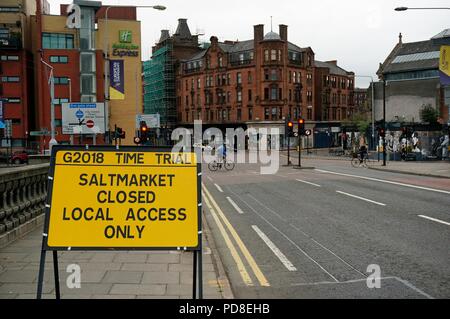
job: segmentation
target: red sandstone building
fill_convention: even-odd
[[[264,35],[264,25],[255,25],[254,30],[254,39],[246,41],[231,41],[219,42],[216,36],[211,37],[209,47],[194,54],[188,59],[183,60],[178,70],[176,83],[178,120],[181,125],[188,126],[192,125],[194,120],[202,120],[205,126],[214,126],[219,128],[232,127],[254,128],[263,127],[276,127],[280,129],[280,135],[284,135],[284,118],[295,120],[301,117],[306,120],[307,128],[314,128],[319,126],[339,128],[341,121],[350,117],[353,111],[354,74],[338,67],[336,61],[324,62],[315,61],[315,54],[310,47],[300,47],[288,41],[288,26],[279,25],[279,34],[272,31]],[[336,134],[340,131],[336,129],[332,131]]]

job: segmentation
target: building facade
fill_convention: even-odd
[[[122,128],[126,133],[126,139],[121,143],[131,145],[135,134],[136,126],[135,122],[136,114],[142,113],[141,75],[140,22],[136,20],[136,7],[114,7],[102,6],[101,2],[95,1],[80,1],[76,0],[73,2],[81,7],[81,29],[70,29],[66,27],[66,18],[67,5],[61,5],[60,15],[36,14],[36,22],[31,33],[37,35],[33,45],[33,51],[40,53],[35,55],[35,63],[36,67],[35,78],[37,92],[35,129],[39,131],[50,129],[50,93],[47,86],[49,70],[41,60],[53,67],[53,75],[55,79],[55,91],[54,95],[57,141],[61,143],[85,143],[102,144],[110,142],[106,134],[85,135],[75,134],[71,135],[62,134],[62,104],[70,102],[91,103],[105,103],[105,132],[113,131],[116,126]],[[116,100],[109,93],[109,70],[104,70],[109,64],[105,62],[105,55],[109,62],[120,60],[123,64],[123,96]],[[47,147],[49,138],[44,136],[40,140],[41,149]],[[124,32],[128,36],[124,41],[120,37]],[[107,9],[109,14],[106,20]]]
[[[12,140],[2,140],[2,147],[11,144],[12,147],[28,147],[29,127],[29,123],[33,121],[34,115],[33,109],[34,101],[34,93],[33,80],[34,68],[30,29],[31,21],[31,15],[36,12],[36,0],[5,0],[0,3],[0,97],[2,122],[0,124],[3,128],[5,119],[12,123]],[[48,3],[44,1],[40,10],[47,13],[49,8]]]
[[[444,88],[440,83],[439,72],[439,64],[440,48],[442,44],[450,44],[450,38],[446,32],[446,36],[440,37],[434,37],[428,40],[408,43],[403,43],[401,33],[398,42],[383,63],[381,63],[377,73],[381,82],[383,79],[386,83],[385,91],[386,95],[386,122],[421,123],[420,113],[421,109],[426,106],[430,106],[439,112],[442,123],[448,123],[448,113],[449,103],[445,101]],[[380,122],[383,118],[383,87],[382,83],[378,83],[375,87],[375,120]]]
[[[162,30],[160,38],[158,42],[152,49],[152,56],[150,60],[143,62],[144,96],[144,114],[160,114],[160,119],[161,129],[169,131],[174,128],[177,124],[176,87],[176,75],[180,66],[180,60],[185,59],[195,54],[201,50],[199,44],[197,35],[192,35],[187,23],[187,19],[179,19],[176,31],[173,35],[170,35],[169,30]]]
[[[233,127],[253,128],[264,127],[275,127],[280,129],[280,135],[284,135],[284,118],[295,120],[302,117],[311,122],[315,120],[314,107],[314,52],[310,47],[302,48],[288,41],[288,26],[279,25],[279,34],[272,31],[265,34],[263,25],[255,25],[254,30],[254,39],[246,41],[231,41],[219,42],[218,37],[212,36],[208,47],[187,59],[183,60],[177,74],[177,106],[179,123],[185,126],[192,125],[194,120],[202,120],[205,127],[212,126],[220,128]]]

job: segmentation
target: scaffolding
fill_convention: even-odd
[[[169,129],[175,127],[177,121],[176,98],[176,91],[175,70],[173,54],[173,44],[172,39],[167,39],[161,48],[154,52],[152,59],[143,63],[144,87],[144,114],[160,114],[161,128],[165,128]]]

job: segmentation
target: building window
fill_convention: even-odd
[[[307,91],[307,102],[312,102],[313,98],[312,97],[312,92],[311,91]]]
[[[197,88],[201,88],[201,79],[199,78],[197,78]]]
[[[270,99],[272,100],[276,100],[278,99],[277,92],[278,94],[277,90],[278,91],[277,87],[272,87],[271,90],[271,94]]]
[[[62,105],[64,103],[69,103],[69,99],[67,98],[56,98],[53,100],[53,104],[56,105]]]
[[[227,103],[230,103],[231,101],[231,92],[228,91],[227,94]]]
[[[237,92],[237,102],[242,102],[242,92],[243,91],[239,90]]]
[[[248,120],[252,120],[253,118],[253,109],[252,108],[248,108]]]
[[[252,100],[252,91],[250,88],[248,91],[248,101],[251,102]]]
[[[0,28],[0,39],[5,39],[9,38],[9,29],[5,28]]]
[[[308,120],[312,120],[312,108],[308,108],[307,111],[307,118]]]
[[[82,74],[81,77],[81,94],[84,95],[95,95],[96,93],[96,79],[94,75]]]
[[[282,55],[282,51],[280,50],[278,50],[278,61],[281,61]]]
[[[269,88],[264,88],[264,100],[269,100]]]
[[[289,71],[289,74],[288,79],[289,83],[292,83],[292,71]]]
[[[295,83],[296,83],[297,75],[297,74],[295,71],[291,74],[293,74],[292,78],[292,82]]]
[[[237,74],[237,84],[242,84],[242,75],[239,71]]]
[[[2,55],[0,59],[2,61],[17,61],[19,60],[19,56],[15,55]]]
[[[271,52],[271,61],[276,61],[277,59],[277,50],[272,49]]]
[[[265,60],[266,62],[269,61],[269,50],[265,50],[264,53]]]
[[[42,38],[42,43],[43,49],[73,49],[74,47],[74,36],[71,34],[48,33],[47,33],[43,33]]]
[[[264,118],[265,120],[269,120],[270,113],[269,112],[269,108],[265,108],[264,111]]]
[[[54,84],[61,85],[67,85],[69,81],[68,77],[54,77]]]
[[[240,121],[242,116],[242,112],[241,109],[237,109],[237,121]]]
[[[277,120],[278,118],[278,109],[277,107],[273,107],[271,110],[271,119],[273,120]]]
[[[4,82],[18,82],[20,81],[20,77],[16,76],[3,76],[1,78],[3,83]]]
[[[218,59],[219,67],[223,67],[223,57],[219,57]]]
[[[227,85],[230,85],[231,83],[231,77],[229,73],[227,75]]]
[[[249,70],[248,75],[248,82],[250,85],[253,81],[252,76],[252,74]]]
[[[68,57],[66,56],[50,56],[50,62],[53,63],[68,63]]]
[[[277,81],[278,77],[277,75],[277,71],[276,69],[272,69],[271,72],[271,81]]]
[[[267,82],[269,79],[269,70],[268,69],[264,69],[264,78]]]

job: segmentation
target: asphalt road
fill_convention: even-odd
[[[225,269],[230,279],[233,292],[237,298],[450,298],[450,180],[391,173],[350,167],[350,162],[323,160],[305,160],[303,166],[314,166],[315,169],[296,170],[290,167],[281,167],[276,175],[261,175],[258,164],[238,164],[232,172],[210,172],[205,166],[203,182],[203,199],[207,221],[212,230]]]

